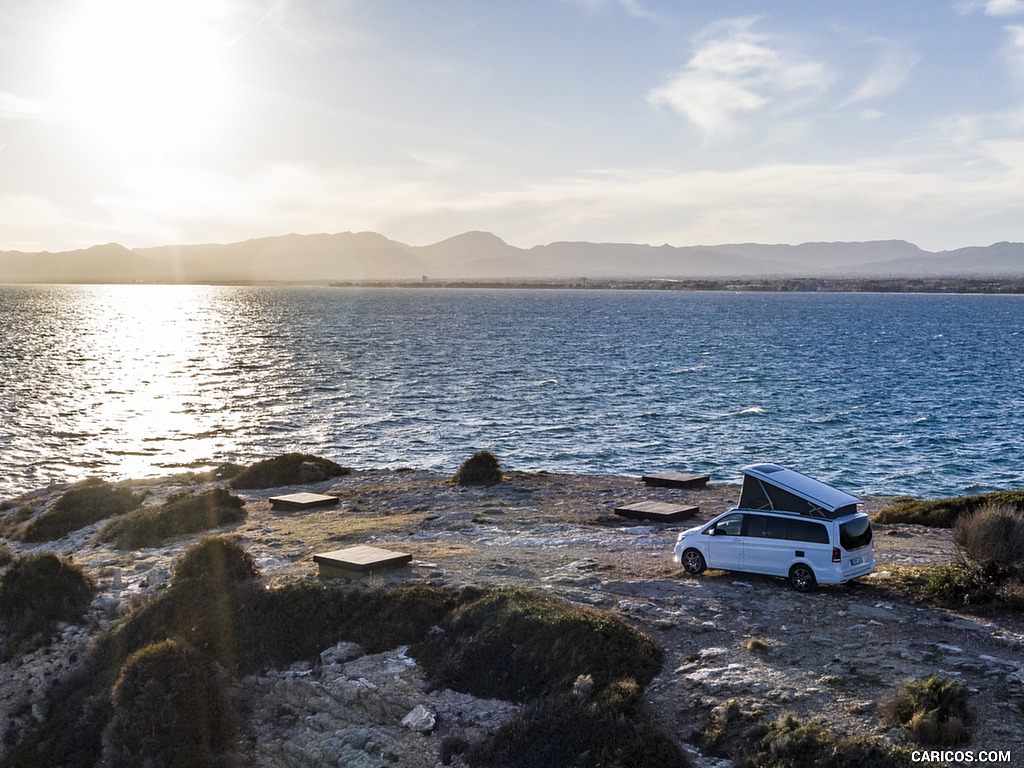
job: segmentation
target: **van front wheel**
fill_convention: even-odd
[[[816,584],[816,579],[814,574],[810,567],[804,564],[797,564],[792,567],[789,574],[790,583],[797,592],[807,592],[813,589]]]
[[[694,575],[702,573],[706,568],[706,563],[702,554],[697,549],[686,549],[681,556],[681,565],[689,574]]]

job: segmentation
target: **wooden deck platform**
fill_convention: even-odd
[[[686,474],[682,473],[669,471],[645,475],[641,478],[647,486],[656,487],[693,488],[706,486],[710,479],[709,475]]]
[[[270,499],[272,509],[288,509],[292,510],[326,506],[336,506],[339,502],[339,498],[335,496],[305,492],[296,493],[272,497]]]
[[[403,567],[411,561],[413,555],[364,545],[314,555],[314,560],[319,566],[321,576],[329,577],[356,578],[380,571]]]
[[[641,501],[617,507],[615,511],[617,515],[631,519],[661,522],[674,522],[686,519],[696,514],[699,510],[699,506],[684,505],[655,501]]]

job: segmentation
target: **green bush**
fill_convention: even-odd
[[[72,487],[59,498],[51,508],[26,526],[22,534],[23,540],[31,542],[51,541],[92,524],[111,517],[122,515],[141,506],[144,497],[126,488],[118,488],[98,478],[90,478]]]
[[[503,477],[499,462],[496,456],[488,451],[478,451],[462,463],[453,479],[456,484],[461,486],[484,485],[492,485],[502,482]]]
[[[14,560],[0,578],[0,619],[6,623],[11,631],[15,647],[32,635],[50,632],[58,621],[73,621],[81,617],[94,596],[94,586],[92,581],[76,563],[51,553],[42,553]]]
[[[187,643],[167,639],[138,650],[128,658],[112,691],[113,713],[103,735],[103,765],[109,768],[134,768],[146,765],[186,768],[226,765],[225,754],[231,746],[236,728],[236,718],[229,677],[222,668]]]
[[[1015,490],[927,501],[904,497],[895,500],[891,505],[880,510],[874,517],[874,522],[881,524],[903,523],[934,527],[952,528],[961,516],[971,513],[987,505],[1003,505],[1016,509],[1024,509],[1024,490]]]
[[[100,532],[100,540],[113,543],[118,549],[130,549],[159,546],[174,537],[213,529],[245,519],[244,501],[222,488],[215,488],[199,494],[186,493],[173,496],[160,506],[141,509],[123,516],[111,522]]]
[[[691,764],[685,754],[656,726],[642,709],[631,708],[629,712],[621,712],[600,702],[581,702],[574,697],[561,695],[542,698],[529,703],[489,741],[468,750],[465,756],[470,765],[491,768],[549,768],[556,765],[577,768],[688,768]]]
[[[898,692],[886,698],[880,703],[879,712],[882,724],[887,727],[902,727],[913,741],[925,746],[955,746],[967,743],[970,739],[969,727],[973,719],[968,703],[968,691],[962,684],[933,675],[925,679],[907,681]]]
[[[977,572],[971,570],[961,563],[952,563],[933,568],[928,571],[923,588],[925,593],[943,605],[979,605],[991,603],[996,597],[991,585],[986,583]]]
[[[207,537],[187,550],[175,564],[174,577],[176,582],[193,579],[209,579],[220,585],[226,585],[232,583],[241,583],[259,578],[259,572],[254,559],[237,538]]]
[[[735,768],[862,768],[867,765],[873,768],[910,768],[913,764],[910,753],[902,748],[894,748],[875,739],[865,738],[836,737],[817,718],[803,723],[791,713],[768,725],[751,749],[748,742],[743,754],[733,761]]]
[[[425,665],[439,685],[482,697],[521,701],[556,693],[568,693],[580,675],[592,676],[595,696],[614,682],[633,678],[642,689],[654,677],[662,664],[662,650],[648,636],[613,615],[589,608],[573,606],[540,594],[521,589],[499,589],[479,593],[467,592],[463,603],[450,614],[442,626],[445,631],[431,636],[425,644],[410,650]]]
[[[104,758],[129,762],[145,748],[159,752],[191,725],[202,738],[185,744],[196,765],[215,755],[232,718],[215,713],[230,711],[227,703],[221,706],[219,674],[239,675],[316,659],[321,651],[342,640],[356,642],[371,654],[407,644],[437,686],[447,685],[441,672],[456,673],[454,666],[463,657],[473,668],[468,675],[453,675],[468,689],[505,690],[528,702],[523,713],[491,747],[479,744],[480,755],[491,755],[509,765],[552,765],[537,737],[552,732],[567,733],[578,726],[563,764],[587,766],[685,765],[643,709],[642,690],[661,667],[662,652],[650,638],[610,614],[569,605],[525,590],[444,589],[416,584],[387,590],[300,582],[269,590],[250,574],[234,543],[210,544],[204,541],[181,556],[169,588],[139,607],[100,638],[77,672],[60,681],[49,695],[50,712],[36,733],[25,734],[2,766],[60,765],[67,768],[92,767]],[[217,549],[231,562],[225,580],[200,578],[218,560]],[[214,697],[214,714],[205,714],[196,702],[205,695]],[[500,639],[504,633],[524,649],[511,651]],[[447,742],[449,758],[467,745]],[[213,681],[205,690],[190,669]],[[150,713],[131,722],[133,708]],[[590,676],[593,685],[574,685],[582,676]],[[477,686],[471,682],[478,674],[484,682]]]
[[[329,460],[301,453],[290,453],[258,462],[237,473],[231,483],[232,487],[238,489],[256,489],[273,488],[290,485],[315,483],[331,478],[349,474],[351,469],[343,467]]]

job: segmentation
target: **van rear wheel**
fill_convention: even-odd
[[[816,578],[811,568],[804,564],[796,564],[790,569],[789,576],[790,582],[794,589],[799,592],[807,592],[813,589],[816,584]]]
[[[706,562],[702,554],[697,549],[686,549],[681,556],[681,565],[689,574],[694,575],[702,573],[706,568]]]

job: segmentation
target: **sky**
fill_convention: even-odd
[[[518,0],[0,0],[0,250],[59,251],[112,242],[136,248],[175,243],[223,243],[290,233],[374,231],[413,246],[430,244],[469,230],[486,230],[521,248],[563,240],[684,245],[902,239],[934,251],[1024,239],[1024,0]]]

